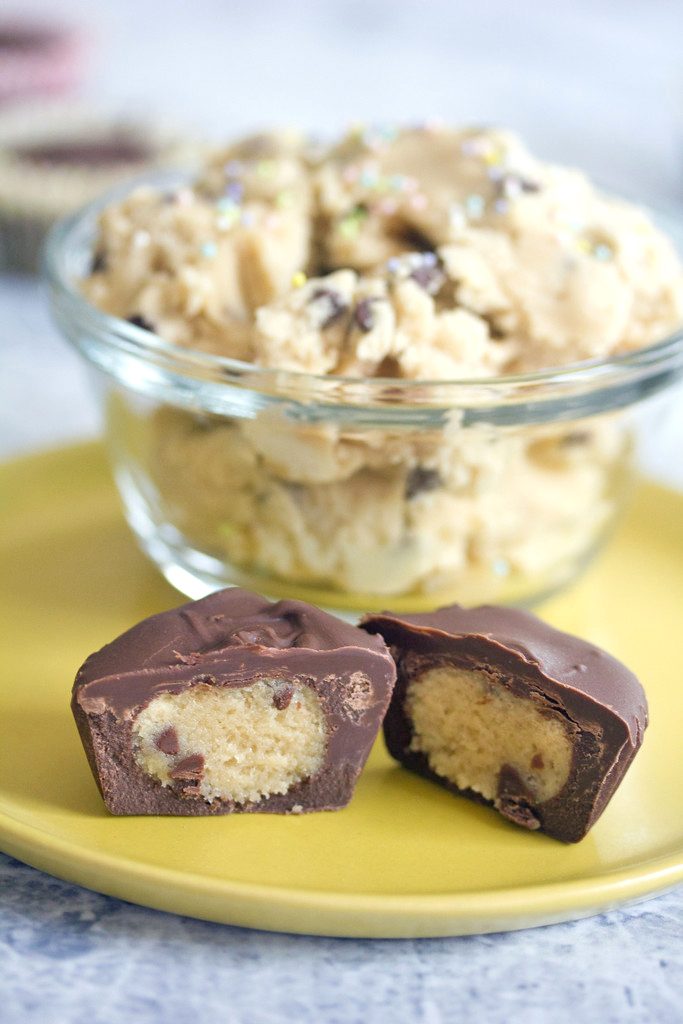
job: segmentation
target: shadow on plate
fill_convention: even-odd
[[[21,804],[22,810],[32,807],[41,811],[49,810],[58,813],[76,813],[102,817],[108,815],[98,792],[82,749],[75,724],[66,705],[65,709],[41,710],[30,707],[9,708],[3,711],[2,729],[0,733],[0,801]],[[68,702],[68,688],[64,695]],[[11,806],[6,809],[11,813]]]

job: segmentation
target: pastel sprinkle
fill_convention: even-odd
[[[409,202],[412,209],[419,210],[423,210],[427,207],[428,203],[426,196],[420,193],[415,193],[411,198]]]
[[[396,213],[398,206],[397,202],[393,199],[388,198],[381,200],[378,206],[379,211],[384,215],[390,216]]]
[[[275,213],[271,213],[266,217],[265,224],[266,228],[270,230],[274,230],[281,226],[282,219],[279,214]]]
[[[359,168],[355,165],[348,165],[344,170],[342,176],[344,181],[349,184],[353,183],[358,180],[359,174]]]
[[[339,221],[339,230],[343,237],[350,239],[355,237],[359,232],[362,221],[366,219],[368,215],[367,209],[362,205],[357,205]]]
[[[366,130],[363,134],[363,140],[368,147],[372,149],[378,149],[390,142],[396,137],[396,129],[390,126],[375,126]]]
[[[470,194],[465,201],[465,208],[468,216],[474,219],[477,219],[481,217],[485,208],[485,202],[483,196],[476,194]]]
[[[371,188],[375,186],[378,180],[378,176],[375,171],[365,170],[360,174],[360,183],[363,188]]]
[[[216,223],[219,230],[222,231],[227,231],[233,228],[236,224],[239,218],[238,216],[233,216],[223,215],[218,218]]]
[[[217,254],[217,245],[213,242],[209,241],[204,243],[201,247],[201,253],[204,258],[211,259],[215,258]]]
[[[394,274],[398,272],[400,268],[400,261],[398,257],[391,257],[387,262],[387,269],[389,273]]]
[[[291,192],[287,191],[282,191],[276,195],[276,204],[279,209],[288,209],[292,207],[293,203],[293,197]]]
[[[240,203],[243,197],[244,191],[243,185],[237,181],[230,181],[226,187],[226,195],[236,203]]]
[[[219,212],[224,215],[237,214],[237,205],[234,199],[226,195],[217,201],[216,206]]]
[[[256,170],[259,177],[268,178],[274,175],[276,168],[275,162],[272,160],[262,160],[257,163]]]
[[[250,227],[253,226],[255,218],[253,212],[249,210],[243,210],[240,217],[241,224],[246,227]]]
[[[560,209],[555,216],[558,223],[562,229],[572,231],[576,233],[585,228],[585,219],[574,217],[567,215],[566,211]]]
[[[494,203],[494,208],[497,213],[501,214],[505,214],[509,209],[509,201],[504,198],[497,198]]]
[[[494,148],[490,152],[483,154],[483,159],[486,164],[490,166],[494,166],[503,163],[503,152],[498,148]]]
[[[307,275],[302,271],[298,271],[293,274],[291,280],[291,286],[297,289],[303,287],[307,280]]]
[[[466,227],[467,219],[463,208],[458,204],[454,204],[450,207],[449,214],[449,220],[451,228],[456,231],[462,230]]]
[[[603,243],[598,243],[593,250],[593,255],[598,261],[605,262],[611,260],[614,254],[612,249],[607,245]]]
[[[339,231],[342,236],[348,240],[355,238],[359,234],[360,226],[358,220],[351,218],[346,218],[339,223]]]
[[[492,147],[491,140],[480,136],[474,136],[464,140],[461,145],[461,153],[466,156],[481,157],[485,155]]]
[[[230,177],[238,177],[242,175],[244,170],[243,164],[237,160],[231,160],[225,164],[225,172]]]
[[[504,196],[510,199],[516,198],[522,194],[523,186],[520,179],[512,175],[508,175],[503,178],[501,183]]]

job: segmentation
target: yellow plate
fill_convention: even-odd
[[[451,935],[514,929],[580,917],[655,893],[683,879],[683,686],[683,496],[645,485],[609,547],[574,588],[545,605],[542,614],[555,624],[586,636],[624,659],[642,677],[650,699],[652,725],[635,764],[600,822],[583,842],[573,848],[515,828],[488,810],[455,797],[395,766],[378,742],[349,808],[341,812],[289,818],[250,816],[214,819],[114,818],[106,814],[87,766],[68,707],[72,678],[85,656],[140,618],[180,602],[137,550],[122,519],[99,446],[75,447],[16,462],[0,469],[0,667],[0,844],[5,851],[45,871],[108,894],[169,911],[249,927],[327,935],[382,937]]]

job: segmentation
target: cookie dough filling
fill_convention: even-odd
[[[317,694],[306,686],[295,686],[275,680],[262,679],[247,687],[235,688],[201,685],[177,694],[165,693],[156,697],[140,712],[133,726],[136,762],[147,774],[185,796],[198,796],[207,801],[225,800],[240,804],[255,802],[274,794],[285,794],[292,786],[319,772],[328,742],[326,724]]]
[[[450,666],[432,668],[411,679],[406,695],[405,710],[412,723],[413,735],[409,749],[425,754],[431,770],[461,790],[471,790],[497,806],[507,775],[514,771],[535,801],[545,802],[558,794],[567,782],[572,760],[571,728],[566,719],[542,703],[515,695],[504,682],[489,673]]]

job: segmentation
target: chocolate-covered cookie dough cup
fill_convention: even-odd
[[[340,808],[347,805],[385,714],[395,677],[394,664],[382,641],[301,602],[285,601],[273,604],[257,595],[234,588],[144,621],[92,656],[82,666],[74,684],[72,708],[93,774],[108,809],[115,814],[217,815],[238,812],[299,813]]]
[[[570,843],[581,840],[601,815],[639,749],[648,720],[645,693],[635,676],[621,663],[593,645],[548,626],[527,612],[486,606],[469,610],[455,606],[425,615],[399,616],[388,613],[364,618],[362,627],[383,637],[390,646],[397,664],[398,682],[383,726],[389,753],[405,767],[467,797],[491,805],[511,822]]]

